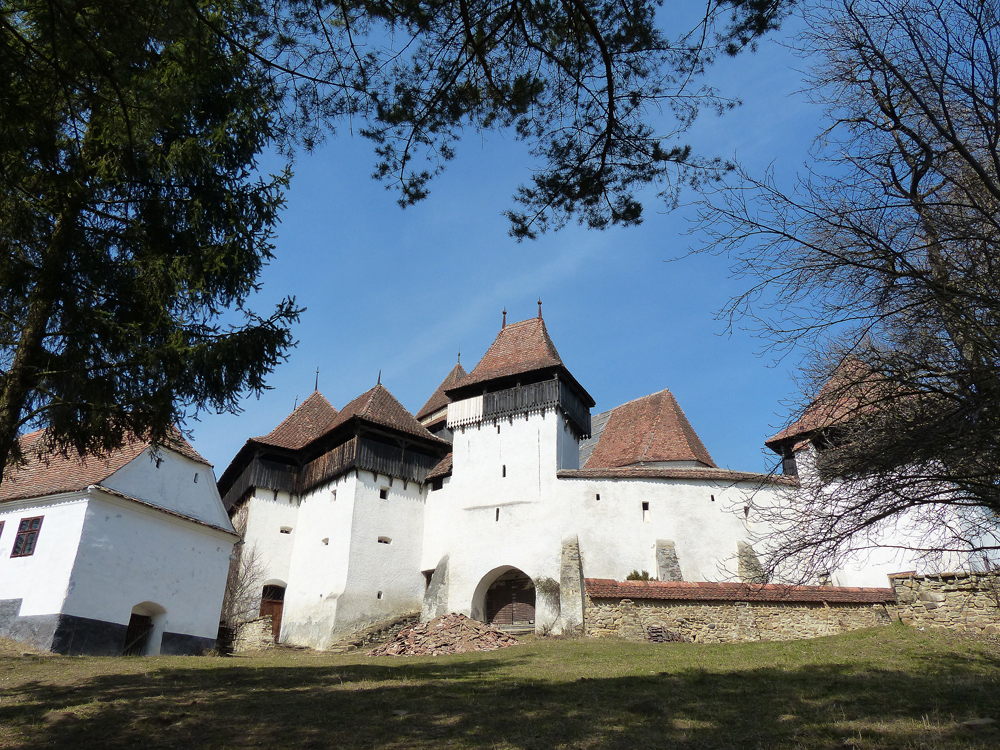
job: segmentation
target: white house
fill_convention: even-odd
[[[268,436],[250,439],[220,478],[220,492],[232,515],[242,509],[247,515],[246,548],[257,548],[266,562],[262,609],[280,617],[280,641],[322,648],[355,629],[408,611],[421,610],[425,618],[454,610],[484,621],[557,632],[578,630],[583,618],[583,577],[623,579],[633,570],[650,572],[658,580],[712,581],[754,578],[756,559],[750,546],[755,530],[750,497],[759,502],[778,487],[794,484],[796,479],[718,469],[672,395],[666,389],[591,418],[594,401],[563,364],[540,316],[505,326],[471,373],[456,365],[415,418],[380,384],[337,412],[317,391]]]
[[[238,539],[218,495],[212,468],[180,435],[154,453],[149,444],[135,439],[103,459],[43,450],[44,434],[40,431],[22,437],[21,445],[28,462],[0,483],[0,635],[63,654],[191,654],[214,647],[232,547]]]

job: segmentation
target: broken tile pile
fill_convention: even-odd
[[[403,629],[393,638],[369,652],[368,656],[399,655],[438,655],[487,651],[517,645],[521,642],[510,635],[460,614],[452,613],[434,619],[426,623],[418,623]]]

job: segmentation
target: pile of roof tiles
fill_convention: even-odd
[[[457,613],[452,613],[434,619],[426,623],[418,623],[403,629],[396,636],[369,652],[368,656],[401,655],[439,655],[489,651],[516,645],[520,643],[515,637]]]

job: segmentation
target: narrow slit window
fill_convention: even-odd
[[[650,506],[648,501],[642,501],[642,512],[643,522],[647,523],[651,523]]]
[[[715,502],[715,498],[714,495],[715,494],[711,495],[710,494],[711,502]]]
[[[504,464],[502,467],[502,477],[506,477],[506,467]]]
[[[596,493],[596,501],[600,501],[601,498],[600,493]]]
[[[495,521],[499,522],[500,510],[501,509],[497,508],[496,507]]]
[[[389,495],[389,488],[387,487],[381,487],[379,495],[381,500],[382,499],[388,499]]]
[[[381,600],[383,596],[383,592],[381,590],[377,592],[377,599]]]
[[[198,483],[199,475],[197,472],[194,475],[194,483]]]

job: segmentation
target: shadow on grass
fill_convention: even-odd
[[[841,666],[801,667],[791,670],[764,668],[731,672],[685,671],[637,677],[583,678],[569,683],[511,677],[503,672],[521,657],[338,665],[255,666],[251,664],[205,668],[164,668],[160,661],[146,674],[98,675],[68,687],[31,682],[7,691],[0,705],[0,725],[18,727],[24,747],[118,750],[128,748],[433,748],[447,746],[470,748],[737,748],[1000,747],[1000,731],[993,727],[967,728],[955,722],[981,715],[998,717],[997,664],[978,664],[941,654],[941,659],[928,658],[927,671],[919,674]]]

